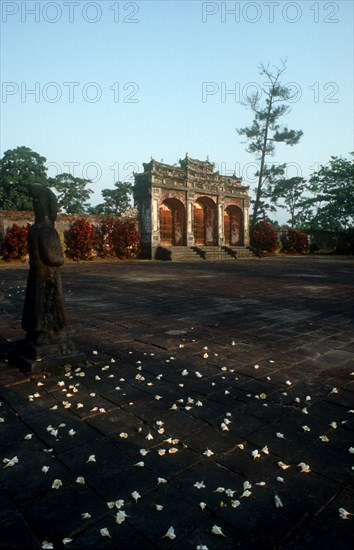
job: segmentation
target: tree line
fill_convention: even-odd
[[[354,171],[353,153],[349,153],[349,158],[332,156],[327,163],[311,174],[308,180],[301,177],[286,177],[287,163],[279,165],[268,163],[267,159],[275,154],[276,145],[281,144],[293,147],[300,142],[303,134],[302,130],[294,130],[281,123],[282,119],[290,110],[290,105],[294,97],[291,87],[282,84],[281,79],[286,67],[286,60],[282,60],[279,66],[260,65],[260,74],[265,81],[261,92],[248,96],[244,105],[251,110],[253,117],[252,123],[246,127],[237,129],[238,134],[245,137],[248,152],[255,156],[259,167],[256,173],[257,183],[252,201],[251,230],[262,220],[267,220],[276,226],[280,224],[270,218],[280,208],[285,210],[289,217],[286,223],[292,228],[314,230],[345,231],[353,227],[354,215],[354,195],[353,191]],[[32,203],[27,190],[28,184],[36,182],[52,187],[57,193],[59,210],[68,213],[88,213],[118,216],[129,208],[132,194],[132,183],[117,181],[112,188],[102,189],[103,202],[95,206],[90,206],[89,199],[93,192],[90,188],[91,180],[75,177],[68,173],[62,173],[53,178],[47,177],[46,161],[44,157],[24,145],[5,152],[0,162],[0,210],[32,210]]]
[[[91,206],[89,202],[90,196],[93,192],[89,187],[92,180],[76,177],[69,173],[62,173],[54,177],[47,177],[46,158],[24,146],[20,146],[14,149],[6,150],[0,162],[0,210],[32,210],[32,200],[28,192],[28,185],[32,183],[38,183],[52,188],[56,193],[58,200],[58,207],[61,212],[76,214],[88,213],[93,214],[100,214],[108,216],[119,216],[131,207],[132,183],[118,181],[114,183],[113,189],[108,188],[101,191],[103,202],[95,206]]]

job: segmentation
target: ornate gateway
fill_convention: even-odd
[[[250,202],[249,193],[249,186],[242,186],[241,179],[234,176],[223,176],[214,170],[214,163],[193,159],[187,156],[178,165],[170,165],[158,162],[153,159],[148,163],[143,163],[144,169],[142,173],[135,174],[134,199],[138,208],[141,234],[141,246],[143,257],[154,258],[159,247],[184,246],[190,247],[195,246],[205,247],[212,246],[249,246],[249,220],[248,211]]]

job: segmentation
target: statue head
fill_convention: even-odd
[[[49,220],[50,222],[54,223],[57,217],[57,199],[54,193],[48,188],[38,183],[34,183],[29,185],[29,192],[33,199],[33,207],[35,214],[36,222],[44,222]]]

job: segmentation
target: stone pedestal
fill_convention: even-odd
[[[41,344],[35,344],[25,340],[17,342],[16,350],[13,359],[17,366],[25,373],[35,373],[46,372],[52,374],[64,374],[71,371],[72,367],[81,365],[84,366],[86,359],[85,354],[76,350],[75,345],[69,340],[57,343]]]

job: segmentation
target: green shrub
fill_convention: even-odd
[[[30,223],[26,227],[20,226],[14,223],[11,228],[8,229],[1,247],[1,252],[3,259],[7,261],[20,259],[21,260],[27,255],[28,251],[27,247],[27,243],[28,231],[30,227]]]
[[[289,254],[301,253],[302,254],[309,252],[309,247],[308,238],[306,233],[300,230],[294,229],[290,229],[281,236],[281,252]]]
[[[65,244],[66,248],[65,252],[66,256],[76,261],[85,260],[92,260],[97,254],[96,250],[97,242],[97,236],[94,225],[82,218],[73,222],[70,228],[65,234]]]
[[[274,252],[277,247],[278,242],[278,238],[277,233],[273,228],[272,224],[268,221],[264,220],[257,223],[254,228],[251,235],[251,245],[257,249],[261,251],[270,252]]]

